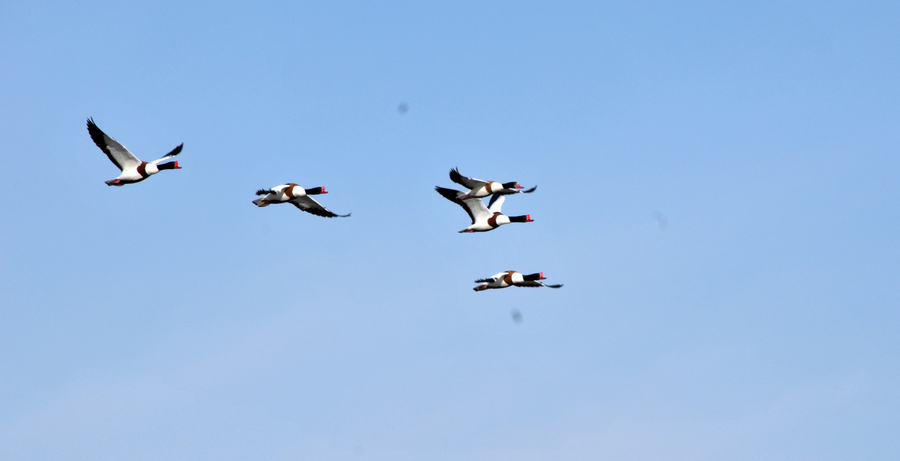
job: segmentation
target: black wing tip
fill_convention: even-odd
[[[177,146],[164,157],[172,157],[177,155],[181,152],[183,147],[183,143],[182,143]]]
[[[559,288],[563,287],[563,284],[556,284],[552,285],[548,284],[543,285],[550,288]]]
[[[311,199],[315,204],[308,207],[304,207],[300,202],[293,200],[288,202],[294,204],[300,210],[317,216],[329,218],[340,217],[342,218],[351,216],[351,213],[344,215],[337,214],[329,210],[314,200]]]
[[[92,117],[87,118],[87,128],[93,139],[96,136],[101,136],[105,133],[97,126]]]
[[[458,172],[458,167],[455,167],[450,170],[449,175],[450,178],[452,182],[459,183],[462,179],[462,175]]]
[[[92,117],[91,117],[87,119],[87,127],[92,136],[95,131],[101,131],[94,121]]]
[[[327,218],[333,218],[338,217],[342,218],[349,217],[351,214],[342,215],[334,213],[329,210],[325,209],[306,209],[302,210],[314,215]]]
[[[440,194],[445,197],[451,200],[456,200],[460,193],[461,192],[453,189],[445,188],[439,186],[435,186],[435,190]]]
[[[529,189],[521,191],[523,193],[530,193],[535,191],[537,187],[536,184],[535,186]]]
[[[451,201],[467,208],[464,202],[459,198],[462,192],[452,189],[436,186],[435,189],[437,192],[445,198]]]
[[[266,195],[270,193],[274,193],[275,192],[270,189],[267,190],[263,189],[259,189],[256,193],[257,196],[262,195]]]
[[[106,134],[94,123],[92,118],[87,119],[87,127],[89,134],[91,138],[94,142],[96,146],[100,148],[105,153],[109,156],[109,154],[106,142],[104,138]],[[117,162],[110,156],[110,159],[118,166],[119,166]]]

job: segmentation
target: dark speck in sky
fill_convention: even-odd
[[[408,112],[409,108],[407,103],[403,102],[402,104],[401,102],[397,108],[398,112],[402,115]]]
[[[667,227],[668,223],[666,216],[661,212],[661,211],[657,210],[653,212],[653,217],[657,222],[659,226],[661,229],[665,229]]]

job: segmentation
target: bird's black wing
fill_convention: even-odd
[[[177,146],[174,149],[164,156],[150,163],[156,164],[158,164],[161,162],[177,155],[182,151],[183,147],[183,143]]]
[[[94,142],[120,170],[124,171],[125,169],[134,168],[142,162],[120,143],[113,138],[105,134],[94,122],[92,118],[87,119],[87,128],[91,137]]]
[[[289,201],[301,210],[315,215],[329,218],[336,217],[349,217],[351,214],[342,215],[336,214],[330,211],[310,197],[306,196],[296,197]]]
[[[520,193],[531,193],[536,189],[536,185],[532,188],[527,190],[507,189],[502,189],[499,191],[492,194],[488,205],[489,209],[493,204],[500,196],[509,195]]]
[[[473,225],[475,222],[475,218],[472,212],[468,206],[462,200],[458,198],[461,193],[460,191],[455,190],[436,186],[435,189],[438,193],[447,199],[457,204],[463,208],[467,213],[472,221]]]
[[[457,168],[451,169],[449,174],[451,181],[464,186],[471,190],[486,185],[487,181],[466,177],[460,174]]]
[[[496,277],[492,277],[490,278],[479,279],[474,282],[475,283],[489,283],[497,281],[497,279]]]
[[[552,285],[545,284],[539,281],[525,281],[514,284],[517,286],[522,287],[542,287],[555,288],[559,288],[563,286],[562,284],[558,284]]]

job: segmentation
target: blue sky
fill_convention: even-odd
[[[900,7],[890,2],[599,3],[437,2],[357,3],[227,2],[216,5],[185,1],[138,4],[115,2],[8,3],[0,7],[0,136],[5,141],[0,210],[0,454],[3,459],[717,459],[886,459],[898,454],[900,418],[898,186],[900,133]],[[454,187],[446,174],[454,166],[467,176],[539,186],[535,193],[508,198],[503,211],[536,219],[482,234],[457,234],[469,221],[463,210],[434,193],[433,186]],[[153,160],[183,142],[179,171],[167,171],[139,184],[113,189],[103,183],[119,174],[86,133],[87,116],[144,160]],[[322,219],[284,205],[258,209],[250,203],[256,190],[287,182],[328,188],[322,204],[349,219]],[[563,289],[472,291],[473,281],[507,269],[543,273]]]

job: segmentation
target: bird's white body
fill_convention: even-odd
[[[307,196],[305,189],[296,184],[290,183],[271,188],[271,192],[261,199],[254,200],[255,204],[260,207],[264,207],[274,203],[281,203],[288,202],[294,198]]]
[[[119,180],[120,183],[132,183],[140,181],[160,171],[158,167],[155,163],[141,162],[138,166],[121,171],[123,172],[114,180]]]
[[[518,283],[524,282],[524,277],[521,273],[514,271],[506,271],[496,274],[489,278],[489,281],[485,284],[487,288],[496,288],[494,289],[504,288],[515,285],[518,281]]]
[[[472,189],[463,195],[468,198],[481,198],[489,196],[504,189],[502,185],[494,181],[486,181],[482,186]]]

